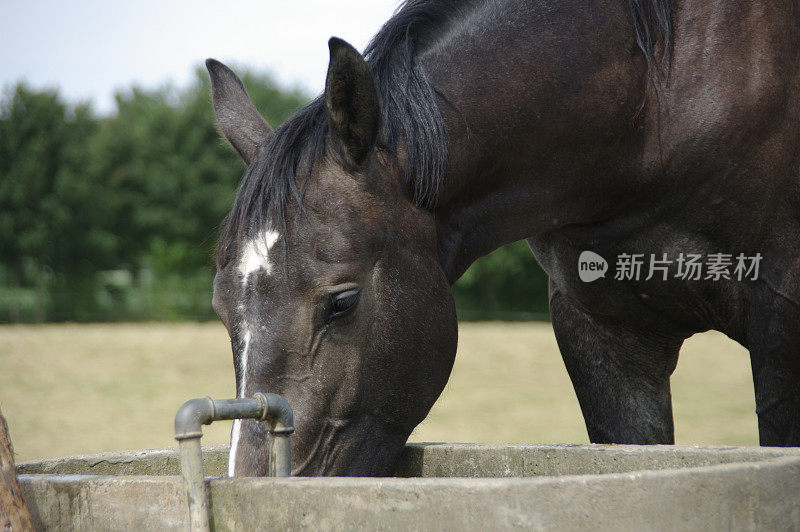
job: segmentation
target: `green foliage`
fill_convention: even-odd
[[[116,239],[106,225],[107,205],[97,201],[97,193],[102,187],[96,175],[86,169],[86,146],[97,132],[97,124],[86,106],[66,107],[54,91],[36,92],[19,83],[0,105],[0,264],[10,287],[35,287],[34,307],[31,311],[34,319],[44,319],[49,303],[47,294],[53,283],[63,278],[83,278],[113,264],[110,255]],[[9,305],[10,319],[21,319],[19,305],[12,299]],[[79,308],[84,302],[83,292],[78,292],[72,304]]]
[[[0,237],[0,260],[21,283],[26,281],[24,268],[25,260],[35,261],[34,271],[51,263],[62,265],[65,271],[72,272],[81,267],[84,257],[91,256],[102,260],[108,245],[107,235],[103,230],[103,212],[94,205],[92,175],[85,173],[83,147],[97,128],[86,107],[67,108],[54,92],[34,92],[20,84],[0,105]]]
[[[209,98],[210,90],[205,72],[198,70],[193,84],[185,92],[167,88],[150,92],[135,88],[127,93],[117,95],[118,113],[102,123],[97,137],[95,158],[99,163],[98,171],[115,188],[113,229],[122,239],[118,261],[139,268],[154,268],[157,274],[193,272],[210,264],[217,227],[229,209],[244,168],[230,148],[221,141],[214,124]],[[268,77],[247,73],[244,78],[252,96],[263,113],[277,126],[307,100],[301,93],[281,91]]]
[[[543,319],[548,316],[548,283],[546,274],[539,267],[525,242],[521,241],[499,249],[475,262],[454,286],[453,291],[460,320],[484,320],[491,319],[514,320]]]
[[[0,102],[0,321],[90,321],[160,319],[211,319],[210,300],[214,247],[218,227],[231,205],[244,167],[215,130],[206,73],[200,68],[190,86],[181,90],[168,86],[153,91],[135,87],[116,95],[117,113],[108,117],[95,117],[87,106],[67,106],[55,91],[34,91],[21,82],[5,94]],[[546,279],[522,243],[501,249],[477,262],[453,289],[462,319],[529,318],[546,311]],[[305,94],[281,88],[267,76],[248,72],[242,77],[255,104],[275,128],[309,99]]]

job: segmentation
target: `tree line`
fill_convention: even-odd
[[[89,105],[68,103],[53,89],[36,90],[21,82],[5,90],[0,101],[0,322],[39,321],[199,320],[214,318],[210,303],[214,248],[218,227],[231,205],[244,168],[230,148],[221,140],[214,126],[206,74],[199,68],[189,87],[146,89],[134,86],[115,95],[116,111],[108,116],[98,116]],[[461,319],[528,319],[547,315],[546,278],[523,243],[515,243],[479,260],[453,288]],[[254,102],[270,124],[278,125],[310,99],[300,90],[283,88],[267,75],[246,70],[242,77]]]

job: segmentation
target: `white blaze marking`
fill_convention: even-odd
[[[247,361],[250,341],[252,335],[249,326],[245,325],[245,331],[243,335],[244,347],[240,359],[240,371],[241,381],[238,396],[244,398],[246,382],[246,375],[245,371],[247,366]],[[236,419],[233,424],[229,457],[228,472],[229,477],[233,477],[234,473],[236,456],[240,440],[242,419]]]
[[[233,429],[231,439],[231,444],[229,456],[228,473],[228,477],[234,477],[235,463],[236,452],[239,442],[241,430],[241,419],[236,419],[233,424]]]
[[[266,228],[260,235],[246,242],[241,253],[238,270],[242,276],[242,287],[246,289],[249,277],[253,273],[262,270],[269,274],[272,267],[269,257],[269,251],[279,237],[279,233]],[[248,364],[248,357],[250,344],[252,337],[252,327],[245,315],[241,328],[242,333],[243,349],[239,361],[239,374],[241,379],[238,396],[243,398],[246,391],[246,372]],[[237,451],[241,436],[242,420],[238,419],[234,421],[231,438],[231,446],[229,456],[228,475],[233,478]],[[246,306],[242,303],[239,308],[244,313]]]
[[[266,229],[258,236],[246,242],[243,248],[240,259],[238,270],[242,276],[242,286],[247,287],[249,275],[257,271],[265,270],[268,275],[270,273],[272,265],[269,259],[269,251],[278,239],[280,234],[277,231]]]

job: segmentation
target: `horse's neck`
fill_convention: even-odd
[[[531,2],[505,1],[514,4],[513,16],[493,15],[491,8],[429,49],[422,58],[433,82],[448,101],[440,102],[449,138],[450,162],[435,216],[438,228],[440,261],[453,283],[475,259],[515,240],[551,234],[561,239],[580,234],[594,245],[602,240],[613,242],[648,225],[693,226],[705,234],[714,234],[721,248],[732,243],[743,249],[758,249],[765,234],[776,231],[778,217],[796,219],[796,203],[784,192],[798,189],[797,116],[798,101],[797,46],[800,34],[793,17],[797,3],[736,0],[702,3],[674,2],[675,42],[672,71],[657,100],[654,90],[646,91],[647,71],[644,57],[638,52],[627,4],[618,0]],[[742,212],[752,212],[748,230],[731,221]]]
[[[440,105],[446,125],[450,153],[447,177],[440,190],[440,199],[435,215],[438,227],[440,259],[446,274],[453,283],[475,259],[501,246],[566,224],[587,223],[608,217],[630,191],[618,177],[631,165],[631,144],[638,142],[630,123],[645,95],[645,61],[630,53],[636,47],[627,4],[612,0],[592,2],[558,2],[549,7],[520,1],[508,15],[492,17],[491,8],[474,16],[474,21],[427,50],[422,58],[431,79],[446,99]]]

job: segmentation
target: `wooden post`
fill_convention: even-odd
[[[34,528],[17,479],[13,455],[13,449],[6,421],[0,411],[0,530],[5,531],[33,531]]]

